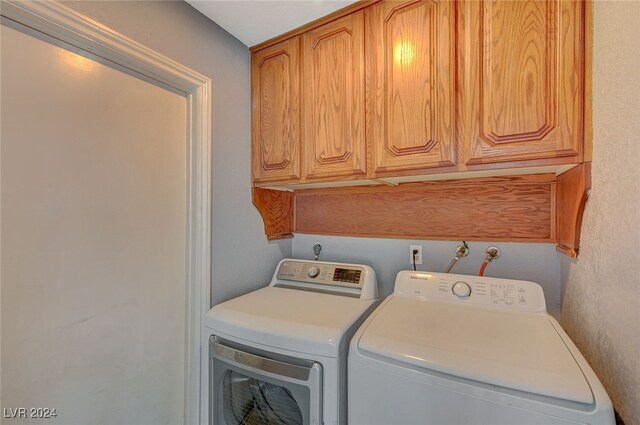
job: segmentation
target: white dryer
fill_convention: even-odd
[[[270,284],[266,287],[215,306],[206,315],[204,323],[204,342],[208,348],[208,362],[203,365],[203,382],[208,384],[203,389],[203,423],[218,425],[286,424],[297,425],[346,424],[346,368],[349,342],[354,333],[377,304],[378,292],[375,272],[371,267],[364,265],[285,259],[279,263]]]
[[[533,282],[459,275],[402,271],[397,275],[394,292],[371,314],[352,339],[349,356],[349,425],[468,424],[595,424],[615,424],[613,408],[607,393],[586,361],[555,319],[547,314],[542,288]]]

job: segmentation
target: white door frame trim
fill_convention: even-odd
[[[211,246],[211,127],[212,83],[210,79],[75,11],[55,1],[28,1],[2,0],[0,4],[0,14],[4,17],[140,74],[184,93],[187,100],[187,115],[188,171],[187,264],[187,285],[185,367],[185,424],[199,424],[200,405],[201,353],[202,320],[210,306]]]

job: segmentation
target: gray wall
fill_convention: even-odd
[[[423,246],[423,264],[417,269],[437,272],[444,271],[452,258],[460,242],[438,241],[424,241],[389,239],[358,238],[296,234],[293,240],[293,256],[308,259],[313,258],[312,248],[315,242],[320,242],[323,248],[320,259],[328,261],[340,261],[369,264],[377,272],[379,284],[385,296],[392,292],[395,278],[398,271],[412,269],[409,260],[409,245],[418,244]],[[560,307],[560,257],[553,244],[486,242],[469,242],[470,254],[460,261],[452,271],[456,273],[476,275],[484,259],[485,251],[488,246],[494,245],[500,248],[502,252],[501,258],[490,264],[485,274],[489,276],[533,281],[543,286],[548,310],[557,317]]]
[[[588,360],[608,391],[617,410],[627,425],[640,424],[640,312],[637,304],[640,293],[640,264],[638,253],[640,234],[640,145],[637,138],[640,133],[640,84],[638,80],[640,65],[640,39],[637,28],[640,17],[640,2],[611,2],[594,2],[594,52],[593,69],[594,153],[591,197],[587,203],[582,228],[581,254],[577,261],[563,258],[562,265],[564,294],[562,316],[562,325]]]
[[[264,285],[268,280],[278,260],[291,254],[291,242],[287,240],[268,243],[264,235],[262,220],[251,202],[250,174],[251,124],[250,95],[250,56],[246,46],[186,3],[181,1],[83,1],[79,2],[63,2],[68,6],[211,78],[213,82],[213,190],[212,302],[217,303]]]

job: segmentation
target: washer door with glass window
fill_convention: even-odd
[[[231,343],[212,336],[210,340],[210,425],[320,425],[322,421],[322,366],[316,362],[268,353]]]

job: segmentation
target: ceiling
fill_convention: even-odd
[[[356,0],[205,0],[185,0],[191,5],[241,41],[246,45],[250,47],[303,25],[357,1]]]

